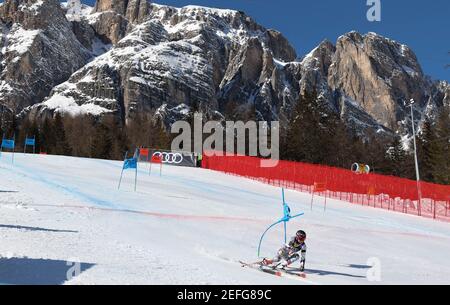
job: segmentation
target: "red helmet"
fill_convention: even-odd
[[[298,232],[297,230],[296,236],[296,240],[300,242],[304,242],[306,239],[306,232],[302,231],[304,230],[299,230]]]

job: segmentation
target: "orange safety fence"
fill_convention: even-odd
[[[262,167],[260,162],[264,159],[245,156],[224,156],[205,153],[203,158],[202,167],[208,169],[245,177],[276,186],[310,193],[321,192],[323,196],[352,203],[436,219],[450,222],[450,186],[440,185],[424,182],[420,182],[422,200],[418,200],[419,194],[416,181],[390,176],[375,174],[357,174],[349,170],[319,165],[286,161],[279,161],[275,167]]]

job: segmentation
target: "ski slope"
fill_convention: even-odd
[[[281,278],[255,270],[242,268],[238,261],[255,262],[259,237],[267,226],[282,217],[281,189],[253,181],[201,169],[164,167],[162,178],[155,169],[149,177],[147,164],[139,168],[137,192],[134,192],[134,172],[126,170],[121,191],[117,190],[122,162],[54,156],[16,154],[14,165],[11,164],[11,154],[3,153],[0,162],[0,256],[0,283],[9,284],[281,284],[450,284],[450,224],[329,200],[326,213],[322,210],[322,198],[316,200],[314,209],[310,212],[310,195],[291,191],[286,191],[286,199],[294,213],[305,211],[305,216],[288,223],[289,234],[293,235],[299,228],[308,232],[306,278]],[[262,248],[262,255],[272,257],[283,243],[283,232],[281,226],[267,235]],[[366,277],[371,257],[380,262],[381,282],[370,282]],[[80,262],[80,273],[73,277],[67,277],[67,270],[73,266],[72,262]]]

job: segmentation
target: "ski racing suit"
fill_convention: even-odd
[[[278,251],[277,255],[271,262],[274,264],[280,263],[283,259],[285,262],[282,267],[286,267],[299,260],[300,258],[300,271],[304,271],[304,268],[306,259],[306,255],[307,247],[305,242],[298,242],[295,237],[287,245]]]

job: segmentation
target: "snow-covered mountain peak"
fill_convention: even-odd
[[[68,109],[68,113],[111,113],[126,121],[139,113],[159,114],[167,124],[184,115],[181,110],[196,104],[208,115],[215,118],[221,118],[254,109],[256,118],[262,120],[287,120],[302,93],[313,90],[353,127],[362,133],[369,128],[380,130],[381,126],[396,130],[405,117],[402,100],[413,98],[418,101],[420,114],[425,114],[449,100],[448,85],[431,83],[424,75],[416,57],[408,46],[374,33],[361,34],[355,31],[342,35],[335,44],[325,40],[301,60],[297,59],[296,51],[280,32],[264,28],[244,13],[236,10],[218,9],[191,5],[179,8],[151,3],[146,0],[98,0],[93,8],[82,4],[79,0],[71,0],[61,5],[55,0],[19,0],[29,10],[34,7],[38,15],[17,13],[17,1],[7,0],[0,8],[2,35],[1,61],[4,66],[0,88],[0,101],[11,105],[19,103],[18,110],[41,101],[30,113],[37,115]],[[22,74],[28,76],[29,71],[37,71],[33,78],[44,75],[46,81],[38,88],[27,90],[26,85],[34,82],[30,78],[19,91],[15,84]],[[26,98],[13,97],[11,92],[28,92]],[[46,59],[56,64],[39,66]],[[59,50],[51,54],[44,54],[46,50]],[[102,108],[87,107],[82,105],[95,105]],[[43,42],[48,48],[41,48]]]

